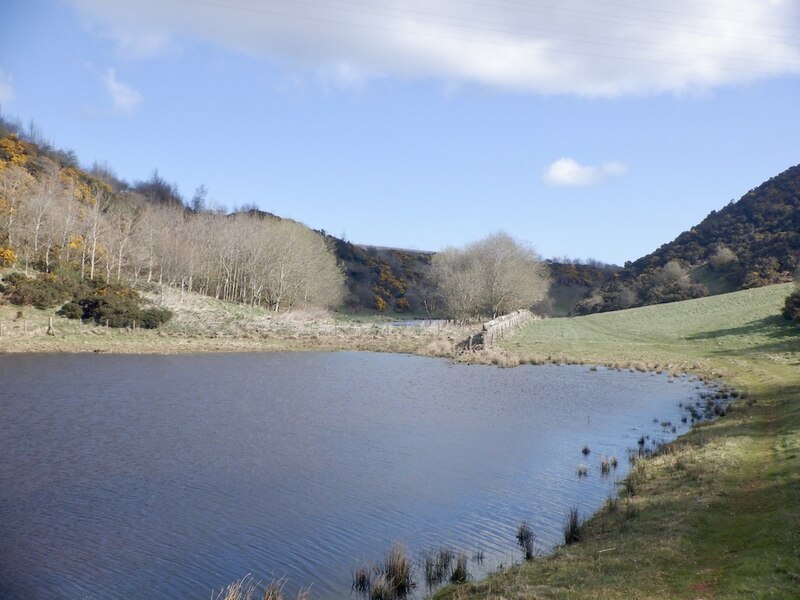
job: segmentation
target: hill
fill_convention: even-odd
[[[800,261],[800,165],[796,165],[748,192],[739,200],[711,213],[701,222],[650,254],[630,263],[607,283],[592,291],[577,305],[580,313],[600,312],[685,299],[790,281]]]

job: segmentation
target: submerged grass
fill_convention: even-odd
[[[672,444],[654,448],[644,438],[632,459],[635,464],[623,486],[624,498],[610,501],[581,527],[581,541],[562,548],[556,554],[510,568],[482,581],[438,591],[434,598],[554,598],[587,599],[656,598],[797,598],[800,587],[800,327],[783,320],[778,313],[792,286],[779,285],[697,300],[577,318],[535,321],[504,343],[505,349],[518,355],[522,362],[579,363],[666,372],[673,376],[690,370],[713,382],[721,376],[732,389],[722,390],[710,412],[728,413],[715,422],[698,421],[692,431]],[[708,408],[695,406],[699,418]]]

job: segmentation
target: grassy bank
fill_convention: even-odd
[[[528,362],[547,360],[592,363],[640,368],[662,368],[720,375],[747,394],[724,419],[698,427],[657,456],[642,462],[632,470],[628,490],[618,502],[611,502],[584,526],[582,542],[559,549],[554,555],[521,564],[480,582],[446,588],[437,594],[436,599],[453,598],[797,598],[800,593],[800,328],[781,319],[779,309],[792,287],[781,285],[691,301],[577,318],[533,322],[505,343],[506,349]]]
[[[175,316],[158,330],[115,329],[55,316],[55,309],[40,310],[27,306],[0,305],[0,352],[78,352],[157,353],[257,351],[356,350],[430,354],[440,354],[468,335],[468,328],[439,324],[428,327],[394,327],[388,318],[340,316],[316,309],[277,314],[260,308],[222,301],[197,294],[185,293],[165,287],[162,293],[144,294],[153,305],[170,309]],[[49,318],[53,319],[54,335],[46,335]]]

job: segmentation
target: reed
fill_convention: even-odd
[[[532,529],[524,519],[519,525],[517,529],[516,536],[517,543],[522,549],[524,554],[525,560],[532,560],[534,556],[534,534]]]
[[[397,596],[402,597],[408,594],[415,586],[413,579],[413,563],[409,558],[404,547],[398,544],[392,547],[388,552],[383,564],[383,573],[388,584],[393,589]]]
[[[455,566],[451,575],[450,578],[451,583],[464,583],[469,580],[467,555],[461,551],[455,559]]]
[[[579,542],[582,536],[583,523],[578,511],[577,507],[573,507],[569,512],[567,516],[566,521],[563,527],[563,535],[565,545],[570,545]]]

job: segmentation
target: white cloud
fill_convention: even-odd
[[[13,100],[15,96],[13,86],[13,79],[11,75],[0,69],[0,105],[3,105]]]
[[[126,114],[131,114],[136,111],[143,100],[143,96],[136,90],[126,83],[118,80],[116,77],[115,69],[108,69],[104,78],[104,83],[107,91],[114,105],[114,109],[118,112]]]
[[[572,158],[561,158],[549,165],[543,174],[543,180],[547,185],[556,186],[587,187],[600,184],[610,178],[625,175],[628,171],[628,167],[624,164],[617,162],[609,162],[599,166],[586,166],[580,164]]]
[[[708,0],[702,3],[664,3],[658,0],[642,0],[635,3],[599,3],[588,0],[526,4],[432,0],[398,3],[393,0],[373,0],[369,3],[242,0],[67,0],[116,39],[120,48],[141,56],[157,55],[175,36],[190,36],[255,55],[276,58],[317,71],[332,65],[346,65],[361,77],[365,74],[435,79],[448,84],[475,83],[492,87],[546,93],[609,97],[634,94],[679,93],[782,75],[800,75],[800,9],[797,0]]]

